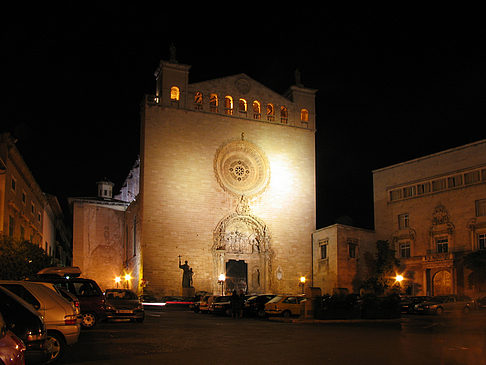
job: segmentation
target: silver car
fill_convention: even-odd
[[[70,302],[48,287],[40,283],[25,281],[12,281],[0,280],[0,286],[4,287],[18,296],[34,307],[42,316],[47,330],[47,343],[48,349],[51,355],[50,362],[54,362],[60,359],[66,349],[66,345],[71,345],[77,342],[80,332],[80,326],[76,312]]]
[[[133,291],[126,289],[108,289],[105,291],[106,313],[107,319],[128,319],[136,321],[140,323],[144,321],[144,311],[142,303],[138,297]]]

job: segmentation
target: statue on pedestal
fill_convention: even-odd
[[[181,264],[181,256],[179,256],[179,268],[183,270],[182,284],[182,288],[193,288],[192,284],[193,284],[192,280],[193,272],[192,268],[189,267],[187,259],[184,264]]]

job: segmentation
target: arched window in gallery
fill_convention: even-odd
[[[309,114],[308,110],[304,109],[301,109],[301,121],[304,122],[308,122],[309,120]]]
[[[239,100],[239,104],[238,108],[240,113],[247,113],[247,101],[244,99],[240,98]]]
[[[274,121],[275,119],[275,115],[274,108],[273,104],[269,103],[268,105],[267,103],[267,120],[270,121]]]
[[[260,119],[261,117],[261,111],[260,102],[256,101],[253,101],[253,118],[256,119]]]
[[[286,107],[285,106],[281,106],[280,111],[281,119],[281,123],[285,123],[285,125],[288,121],[288,111]]]
[[[197,91],[194,96],[194,108],[197,110],[202,110],[203,108],[203,104],[202,106],[203,100],[203,95],[201,92]]]
[[[233,98],[230,96],[225,96],[225,114],[229,115],[233,115]]]
[[[211,95],[210,93],[210,111],[213,112],[218,112],[218,98],[217,94],[212,93]]]
[[[176,86],[172,86],[170,90],[170,97],[171,101],[179,101],[180,95],[180,91],[178,87]]]

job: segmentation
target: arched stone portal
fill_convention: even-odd
[[[433,295],[445,295],[452,294],[453,292],[452,277],[451,273],[446,270],[441,270],[436,273],[433,278]]]
[[[246,277],[247,293],[263,293],[270,290],[271,286],[271,261],[270,238],[266,226],[263,221],[250,214],[242,212],[236,212],[226,217],[219,222],[213,234],[214,240],[212,250],[213,257],[214,281],[214,291],[218,292],[217,279],[221,273],[227,275],[227,264],[231,261],[243,261],[247,270]],[[242,277],[245,275],[238,275]]]

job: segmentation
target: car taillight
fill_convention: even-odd
[[[75,325],[77,322],[77,316],[75,315],[66,315],[64,319],[65,321],[65,325]]]

